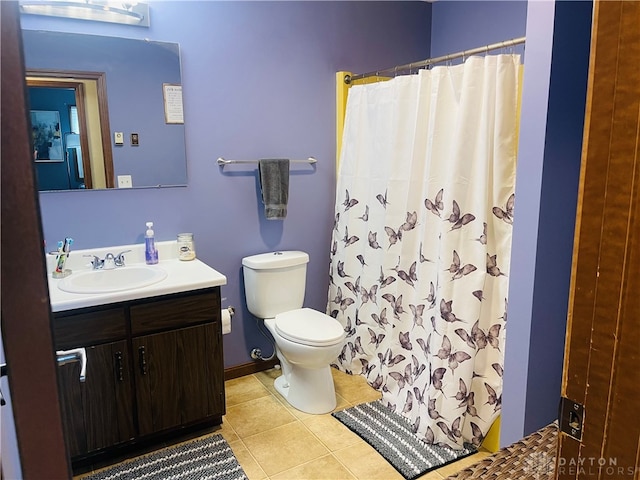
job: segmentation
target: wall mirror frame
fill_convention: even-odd
[[[186,146],[184,122],[167,122],[165,91],[166,84],[178,85],[181,99],[182,74],[179,45],[174,43],[126,38],[27,29],[22,31],[27,80],[32,110],[59,110],[65,130],[62,134],[64,138],[70,133],[77,145],[72,147],[64,143],[65,165],[52,162],[34,161],[39,191],[63,191],[79,189],[117,189],[119,176],[129,177],[132,188],[149,188],[187,186]],[[44,95],[46,89],[53,91],[66,90],[73,100],[67,100],[55,106],[36,104],[35,95]],[[69,131],[69,106],[75,102],[79,132]],[[125,142],[115,143],[114,132],[120,132]],[[52,173],[57,167],[59,180],[54,181]]]

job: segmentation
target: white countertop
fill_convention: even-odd
[[[176,293],[224,285],[228,282],[224,275],[197,259],[189,261],[182,261],[178,259],[177,241],[155,242],[159,252],[159,261],[157,265],[167,272],[167,276],[164,280],[146,287],[132,289],[118,292],[95,294],[87,294],[69,293],[61,290],[57,287],[61,279],[54,279],[51,273],[55,267],[56,255],[47,255],[47,267],[50,301],[53,312],[57,312],[75,309]],[[90,259],[82,255],[95,255],[102,259],[109,252],[115,255],[125,250],[133,250],[125,254],[126,266],[117,268],[127,269],[127,266],[144,264],[144,244],[136,244],[101,248],[71,251],[65,267],[77,273],[91,270]]]

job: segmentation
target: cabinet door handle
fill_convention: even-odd
[[[145,348],[146,347],[142,346],[138,348],[139,358],[139,365],[142,376],[147,374],[147,369],[145,353]]]
[[[60,367],[69,363],[79,361],[81,365],[81,368],[79,382],[85,382],[86,377],[87,361],[87,357],[85,348],[78,348],[64,351],[56,351],[57,363]]]
[[[115,358],[116,366],[117,378],[119,382],[123,382],[124,381],[124,377],[123,373],[124,369],[123,367],[122,352],[119,351],[115,353]]]

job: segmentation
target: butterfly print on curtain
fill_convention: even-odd
[[[371,219],[393,203],[388,191],[385,200],[373,209],[353,196],[340,202],[342,206],[349,205],[362,227],[351,232],[343,215],[336,216],[338,224],[333,236],[341,232],[342,248],[332,252],[332,269],[339,280],[329,306],[332,315],[344,322],[347,339],[344,347],[334,365],[344,370],[365,376],[373,387],[382,391],[388,405],[411,419],[418,432],[423,424],[423,435],[430,436],[429,431],[437,438],[442,434],[446,444],[478,441],[483,435],[477,424],[484,424],[475,402],[477,390],[471,391],[467,385],[475,384],[475,373],[462,375],[457,372],[489,346],[499,352],[503,323],[494,323],[483,329],[478,319],[472,323],[463,316],[468,308],[458,294],[447,296],[447,282],[456,283],[475,275],[485,275],[475,264],[482,257],[486,264],[486,278],[506,276],[497,264],[497,255],[487,251],[487,221],[482,222],[482,236],[466,235],[469,243],[481,248],[480,257],[476,252],[474,261],[464,261],[457,248],[449,250],[448,261],[441,254],[429,259],[425,256],[425,245],[433,243],[420,227],[429,225],[429,215],[437,221],[433,209],[424,208],[424,221],[419,221],[418,210],[406,212],[399,228],[395,230],[381,223],[382,231],[372,229]],[[442,227],[436,238],[440,240],[447,235],[461,235],[476,219],[476,213],[461,213],[457,201],[451,200],[452,212],[439,223]],[[409,239],[417,244],[414,260],[403,251],[397,255],[395,265],[376,264],[378,274],[374,274],[365,258],[377,251],[391,252],[409,244]],[[479,382],[484,392],[483,400],[495,412],[499,412],[501,405],[500,383]],[[472,283],[468,298],[481,303],[484,299],[483,292],[487,287],[486,280]],[[455,398],[455,416],[441,415],[440,408],[452,409],[441,401],[445,398]],[[492,363],[492,373],[501,380],[502,358],[499,354]],[[366,246],[352,251],[361,236],[361,230],[367,238]],[[419,412],[424,408],[434,428],[424,423]],[[443,188],[435,196],[439,205],[443,204]],[[386,240],[382,246],[378,241],[380,232]],[[437,212],[444,211],[431,202]],[[473,418],[476,432],[468,419]],[[465,427],[469,430],[464,440]]]
[[[347,372],[365,376],[372,387],[380,391],[386,406],[408,418],[416,433],[429,443],[438,443],[460,448],[467,441],[479,446],[501,408],[504,344],[506,330],[511,231],[514,219],[515,137],[518,56],[500,55],[469,58],[463,65],[440,67],[377,84],[351,86],[349,90],[331,239],[327,311],[343,324],[348,338],[333,366]],[[458,89],[474,84],[474,95],[463,95]],[[513,105],[514,109],[495,113],[496,105]]]

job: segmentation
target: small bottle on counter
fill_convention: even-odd
[[[146,264],[153,265],[158,263],[158,253],[157,249],[155,245],[155,240],[153,228],[153,222],[146,222],[147,229],[145,235],[145,260]]]
[[[195,259],[196,257],[195,247],[193,237],[193,233],[181,233],[177,235],[178,254],[180,260],[187,261]]]

